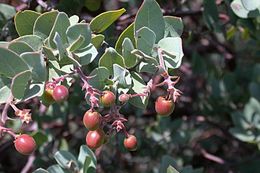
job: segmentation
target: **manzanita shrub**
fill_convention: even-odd
[[[69,16],[63,12],[53,10],[42,14],[28,10],[18,12],[14,19],[15,27],[20,37],[9,42],[1,42],[0,49],[0,103],[5,105],[1,115],[1,123],[0,130],[2,134],[7,133],[13,136],[16,149],[22,154],[32,154],[37,147],[33,138],[26,134],[16,134],[14,130],[6,127],[6,122],[15,120],[10,115],[12,108],[16,116],[21,119],[22,123],[28,124],[32,121],[30,109],[20,109],[18,104],[37,97],[47,108],[54,103],[61,103],[68,99],[71,85],[80,85],[90,108],[82,116],[82,121],[89,131],[86,135],[86,145],[81,147],[78,160],[69,152],[61,151],[54,156],[59,165],[51,166],[46,172],[61,172],[65,169],[75,172],[81,170],[88,173],[94,170],[96,166],[95,156],[89,148],[94,149],[98,148],[113,135],[119,132],[123,132],[125,136],[124,144],[125,148],[131,151],[138,149],[138,141],[134,134],[129,134],[125,126],[127,120],[120,112],[121,107],[127,102],[138,108],[145,109],[153,88],[164,87],[168,94],[159,96],[155,104],[155,109],[160,116],[169,116],[173,112],[175,104],[182,92],[175,87],[180,77],[169,74],[169,70],[180,67],[183,55],[181,34],[183,28],[181,19],[173,16],[163,16],[160,8],[155,0],[145,0],[136,15],[134,22],[125,29],[119,37],[114,48],[110,47],[102,33],[126,11],[122,9],[105,12],[96,17],[89,23],[80,20],[78,16]],[[96,66],[92,72],[87,73],[90,64]],[[44,172],[42,168],[34,172]],[[142,75],[146,73],[146,79]]]

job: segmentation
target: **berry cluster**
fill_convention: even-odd
[[[90,109],[86,111],[83,117],[83,123],[88,130],[89,130],[86,136],[86,143],[89,148],[93,149],[97,149],[106,142],[111,134],[115,131],[117,133],[121,131],[125,134],[125,138],[123,142],[125,148],[130,151],[133,151],[137,149],[137,138],[133,135],[128,133],[124,124],[127,120],[119,112],[122,106],[130,99],[134,97],[146,97],[150,95],[152,88],[167,85],[167,95],[158,97],[155,103],[155,109],[157,114],[164,117],[171,115],[174,109],[176,101],[181,94],[179,90],[174,87],[178,81],[179,77],[169,75],[163,66],[158,66],[165,72],[160,74],[164,81],[156,85],[154,82],[154,77],[150,79],[143,91],[143,92],[135,94],[128,94],[124,93],[119,95],[117,98],[114,92],[107,90],[101,91],[91,86],[88,81],[94,76],[85,76],[80,67],[76,68],[69,73],[46,83],[45,89],[43,95],[41,96],[41,100],[44,105],[48,106],[56,102],[59,103],[65,101],[69,95],[69,91],[67,87],[61,84],[66,78],[76,74],[78,74],[83,83],[82,90],[85,91],[85,99],[89,101],[90,105]],[[0,132],[6,132],[12,135],[15,139],[14,143],[17,151],[26,155],[33,153],[36,147],[36,143],[32,137],[25,134],[17,135],[7,128],[0,126]],[[29,109],[19,110],[12,102],[12,98],[10,98],[10,105],[15,111],[16,116],[19,116],[22,121],[28,123],[31,121],[31,114]],[[103,116],[95,110],[101,106],[102,104],[104,108],[109,109],[109,113]],[[8,105],[7,104],[3,112],[6,113]]]
[[[126,137],[124,141],[124,145],[126,149],[132,151],[136,150],[137,146],[137,140],[135,136],[133,135],[129,135],[126,131],[123,122],[127,120],[121,117],[118,111],[113,112],[113,107],[115,107],[116,98],[114,93],[110,91],[106,90],[102,94],[100,98],[100,103],[105,107],[111,107],[111,109],[110,114],[107,115],[103,117],[102,118],[101,114],[91,109],[85,112],[83,119],[83,122],[85,126],[89,131],[86,136],[86,143],[91,149],[95,149],[99,147],[106,141],[107,137],[107,136],[104,132],[103,128],[106,124],[107,123],[112,122],[112,127],[116,129],[118,133],[122,129],[125,133]]]

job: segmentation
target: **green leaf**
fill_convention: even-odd
[[[98,53],[95,47],[91,44],[88,45],[88,46],[82,49],[78,50],[72,53],[76,56],[76,59],[79,63],[81,65],[86,65],[92,62],[93,62],[93,61],[96,57]]]
[[[100,48],[105,38],[105,36],[101,34],[97,34],[99,35],[93,35],[91,39],[91,43],[95,46],[96,49]]]
[[[49,173],[65,173],[65,171],[57,164],[55,165],[50,166],[47,170]]]
[[[206,24],[209,29],[214,30],[218,32],[222,31],[220,30],[219,19],[219,14],[217,8],[216,1],[214,0],[205,0],[203,1],[204,7],[203,14],[203,18]]]
[[[125,64],[127,68],[131,68],[135,66],[138,62],[138,60],[137,56],[131,53],[132,50],[134,50],[134,47],[130,39],[129,38],[125,38],[122,44],[122,53],[125,63]]]
[[[155,62],[155,60],[147,60],[144,62],[142,62],[138,65],[137,70],[139,73],[144,72],[150,73],[153,74],[157,72],[158,68],[158,64],[159,63]]]
[[[102,13],[94,18],[90,23],[90,27],[92,31],[96,33],[100,33],[104,31],[113,23],[123,14],[126,10],[122,8],[122,9],[111,11],[109,11]]]
[[[27,35],[29,35],[33,34],[33,30],[34,24],[36,20],[40,15],[41,14],[34,11],[28,10],[23,10],[25,11],[21,11],[16,14],[14,19],[15,25],[17,31],[20,36]]]
[[[116,43],[115,47],[116,51],[120,53],[121,55],[122,51],[122,44],[126,37],[127,38],[131,40],[131,41],[134,45],[135,48],[136,45],[134,35],[134,23],[133,23],[129,25],[120,35]]]
[[[80,36],[66,49],[72,52],[76,51],[76,50],[80,49],[81,46],[82,48],[82,44],[83,45],[85,40],[83,36]]]
[[[44,83],[30,83],[32,84],[28,85],[25,91],[24,96],[22,100],[25,101],[37,96],[38,96],[38,97],[42,95],[44,91],[45,85]]]
[[[97,162],[95,155],[91,149],[90,149],[85,145],[81,145],[79,154],[78,159],[79,163],[82,165],[86,164],[85,163],[86,158],[89,157],[90,157],[91,161],[92,162],[88,165],[95,168],[96,168]]]
[[[79,17],[76,15],[72,15],[74,16],[69,17],[70,24],[71,26],[76,25],[79,21]]]
[[[165,24],[165,32],[164,37],[180,37],[182,35],[184,26],[183,25],[182,19],[178,17],[170,16],[164,16]]]
[[[115,49],[110,47],[106,49],[104,54],[102,56],[99,61],[99,66],[103,66],[107,68],[109,70],[110,74],[113,74],[113,64],[117,64],[123,67],[125,67],[125,65],[123,57],[119,54],[117,53]]]
[[[113,67],[114,74],[113,75],[113,81],[116,81],[118,86],[118,93],[121,93],[121,90],[123,93],[127,93],[130,88],[132,84],[132,81],[131,76],[129,72],[129,71],[122,67],[116,64],[114,64]]]
[[[2,76],[0,78],[0,97],[1,95],[0,100],[0,104],[5,103],[10,96],[11,92],[10,86],[11,84],[11,80]]]
[[[36,82],[43,82],[45,81],[47,77],[46,66],[45,64],[43,55],[39,53],[33,53],[35,52],[29,53],[29,52],[27,53],[23,53],[21,56],[22,59],[27,63],[29,67],[32,72],[32,79]]]
[[[58,14],[58,11],[54,10],[55,11],[46,12],[40,15],[35,22],[33,30],[33,34],[38,36],[44,39],[48,38],[52,29],[54,25],[54,23]]]
[[[39,168],[34,171],[32,172],[35,173],[50,173],[46,170],[41,168]]]
[[[235,0],[230,4],[232,5],[230,5],[234,13],[238,16],[242,18],[248,18],[248,15],[249,11],[245,9],[245,8],[242,3],[241,0]]]
[[[244,110],[244,117],[247,121],[248,123],[249,121],[252,126],[254,124],[256,126],[258,125],[258,121],[257,123],[254,123],[254,119],[257,117],[260,117],[260,104],[256,99],[252,97],[253,98],[250,98],[249,102],[245,105]]]
[[[167,168],[167,173],[179,173],[174,167],[170,166]]]
[[[66,32],[68,38],[69,44],[71,44],[78,39],[79,36],[83,36],[84,40],[84,42],[81,46],[81,48],[84,48],[90,44],[91,38],[91,31],[89,25],[85,23],[79,23],[69,27]]]
[[[143,92],[144,88],[146,85],[142,78],[138,73],[134,72],[132,72],[131,75],[132,77],[132,81],[133,85],[130,91],[131,93],[136,94],[134,93],[139,93]],[[139,107],[137,108],[145,109],[148,103],[148,97],[134,97],[130,99],[129,102],[131,104],[134,106]]]
[[[72,167],[70,166],[74,166],[78,167],[76,160],[76,159],[70,152],[66,151],[57,151],[54,156],[55,159],[59,165],[63,168],[71,169]],[[74,164],[76,165],[73,165]]]
[[[37,131],[33,133],[32,136],[34,139],[38,147],[39,147],[44,144],[44,143],[48,141],[48,137],[47,136],[44,132],[40,131]]]
[[[238,139],[242,141],[252,143],[257,139],[255,135],[252,131],[247,130],[247,131],[242,129],[236,128],[231,128],[229,131],[230,133]]]
[[[96,168],[91,166],[90,167],[91,162],[91,158],[90,157],[86,157],[86,158],[83,168],[83,173],[96,173]]]
[[[65,45],[64,45],[61,37],[59,33],[57,31],[54,36],[53,41],[55,43],[56,47],[59,52],[59,61],[60,61],[65,57],[67,56],[67,53]]]
[[[11,78],[18,74],[18,73],[23,72],[30,69],[29,68],[28,65],[15,53],[13,51],[0,47],[0,74],[2,74],[9,78]]]
[[[93,76],[93,78],[89,79],[89,84],[93,86],[93,87],[98,89],[103,90],[105,86],[105,82],[109,77],[110,74],[108,69],[104,67],[100,67],[96,68],[91,72],[89,76]]]
[[[21,41],[26,43],[35,51],[37,51],[41,49],[43,44],[43,40],[39,37],[35,35],[24,35],[26,36],[22,36],[12,41]]]
[[[150,29],[146,27],[142,27],[141,29],[137,31],[136,37],[137,43],[137,49],[141,50],[144,53],[148,55],[151,55],[152,50],[154,46],[156,40],[156,36],[154,32]]]
[[[258,0],[241,0],[242,3],[245,8],[250,11],[254,10],[260,7],[260,1]]]
[[[0,4],[0,13],[4,16],[5,20],[11,19],[16,13],[15,7],[12,6],[7,4],[1,3]]]
[[[24,96],[25,91],[28,84],[29,79],[30,81],[31,75],[31,71],[29,70],[25,71],[22,72],[17,74],[17,76],[16,74],[12,80],[11,89],[13,96],[17,99],[22,99]]]
[[[69,149],[69,145],[66,139],[64,138],[63,137],[60,141],[59,150],[64,150],[68,151]]]
[[[35,51],[25,42],[21,41],[13,41],[8,45],[8,49],[12,50],[13,51],[19,55],[25,52],[31,52]]]
[[[159,41],[158,45],[163,51],[163,55],[165,62],[165,66],[168,68],[179,68],[181,64],[182,60],[183,55],[184,56],[182,48],[182,41],[180,37],[168,37]]]
[[[144,0],[143,3],[139,9],[135,19],[135,26],[134,24],[135,30],[134,28],[135,32],[136,32],[143,27],[147,27],[153,31],[155,33],[156,37],[156,43],[164,37],[165,28],[165,24],[161,10],[159,4],[154,0]]]
[[[54,54],[52,50],[53,49],[51,49],[47,47],[43,46],[43,50],[44,54],[48,60],[55,61],[57,61],[57,59]]]
[[[169,170],[167,170],[169,166],[171,166],[175,167],[177,165],[176,162],[171,156],[166,155],[162,157],[161,164],[159,169],[159,173],[163,173],[167,172],[168,173],[167,171]]]
[[[55,42],[54,43],[54,38],[57,32],[60,35],[62,44],[64,45],[68,43],[66,32],[66,31],[70,25],[70,22],[68,16],[63,12],[59,12],[57,16],[52,29],[49,36],[49,44],[51,47],[51,48],[55,49],[57,48]]]

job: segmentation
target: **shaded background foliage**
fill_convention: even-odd
[[[235,15],[230,7],[232,0],[195,0],[191,1],[165,0],[158,0],[164,14],[182,17],[184,24],[184,32],[182,36],[185,56],[181,68],[171,72],[182,77],[178,87],[184,94],[180,99],[172,116],[168,118],[158,118],[154,110],[154,102],[157,97],[164,94],[160,89],[153,91],[148,107],[145,111],[134,108],[130,105],[126,105],[122,113],[129,118],[128,129],[136,134],[139,142],[138,151],[129,153],[122,146],[123,135],[119,134],[109,141],[101,150],[96,152],[98,163],[98,172],[114,172],[118,173],[125,172],[165,172],[170,163],[183,173],[204,172],[210,173],[225,172],[233,172],[250,173],[259,172],[260,156],[259,150],[260,144],[260,50],[260,20],[259,15],[248,18],[241,18]],[[41,106],[38,100],[29,101],[20,107],[39,107],[39,109],[33,109],[33,119],[37,121],[32,128],[41,130],[37,131],[34,137],[38,138],[43,144],[36,153],[36,158],[33,165],[33,169],[40,167],[45,168],[54,163],[53,154],[58,150],[67,150],[77,155],[81,144],[85,143],[85,135],[86,131],[81,121],[83,113],[87,110],[83,94],[80,87],[75,85],[71,90],[71,96],[65,104],[52,106],[47,111]],[[95,16],[105,11],[123,7],[128,11],[120,19],[105,32],[106,40],[110,45],[114,45],[117,37],[127,26],[133,22],[136,12],[142,1],[132,0],[70,0],[36,1],[1,0],[2,3],[12,5],[16,10],[29,9],[41,12],[48,11],[53,8],[66,12],[69,16],[76,14],[88,22]],[[0,172],[19,172],[27,162],[27,157],[16,153],[10,139],[2,138],[0,142]],[[14,28],[12,9],[6,17],[5,7],[0,6],[0,40],[11,40],[18,36]],[[14,123],[10,125],[15,129],[19,125]]]

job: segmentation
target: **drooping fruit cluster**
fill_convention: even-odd
[[[123,123],[123,122],[128,120],[121,117],[120,116],[119,110],[117,110],[114,104],[115,104],[116,99],[115,94],[111,91],[105,90],[107,91],[103,91],[100,97],[100,102],[106,107],[110,107],[110,111],[109,115],[101,116],[101,114],[97,112],[92,109],[86,111],[83,117],[83,123],[88,130],[89,130],[86,136],[86,143],[88,147],[92,149],[96,149],[100,147],[106,141],[107,137],[103,129],[106,124],[112,122],[110,126],[118,132],[122,130],[125,134],[126,135],[126,139],[124,141],[124,145],[127,150],[132,151],[136,150],[137,146],[137,140],[135,136],[131,135],[128,134]],[[126,102],[129,98],[129,97],[126,93],[125,96],[119,96],[119,101],[122,102]],[[122,101],[122,97],[123,99],[125,101]]]
[[[35,151],[36,147],[36,143],[34,139],[30,136],[26,134],[22,134],[22,135],[17,136],[14,142],[15,147],[18,152],[24,155],[29,155],[33,153]]]

